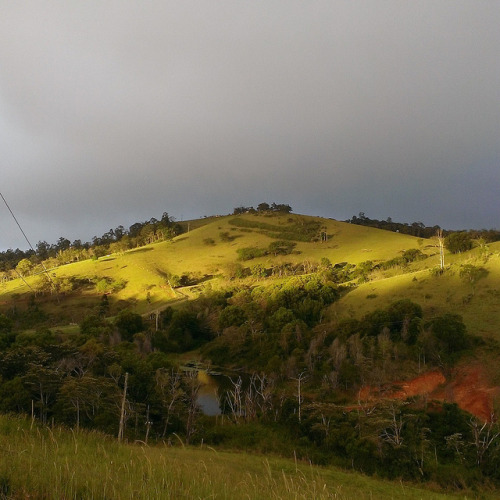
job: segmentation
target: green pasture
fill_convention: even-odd
[[[246,214],[238,216],[211,217],[189,222],[189,231],[169,241],[161,242],[92,260],[73,263],[50,270],[51,275],[58,278],[78,278],[82,284],[77,290],[60,297],[48,296],[37,298],[45,310],[60,318],[59,324],[78,323],[82,318],[96,310],[103,293],[94,284],[100,280],[106,280],[118,286],[108,291],[112,315],[125,307],[143,314],[196,297],[207,286],[219,288],[236,284],[228,277],[235,264],[250,268],[259,263],[268,269],[284,263],[299,264],[305,262],[318,264],[324,256],[334,264],[344,262],[355,264],[367,261],[376,264],[400,257],[405,250],[416,248],[429,257],[406,266],[372,272],[367,283],[360,284],[330,309],[333,316],[357,316],[401,298],[409,298],[422,305],[427,316],[438,315],[447,312],[460,312],[471,332],[489,337],[498,337],[498,326],[500,322],[500,242],[457,255],[446,254],[446,271],[440,276],[431,273],[440,264],[436,242],[397,233],[322,218],[288,214],[280,215]],[[295,241],[296,246],[290,255],[267,255],[248,261],[238,261],[238,250],[250,247],[265,249],[282,234],[287,235],[294,230],[299,240],[308,227],[316,227],[327,235],[327,241]],[[0,308],[5,309],[16,303],[23,306],[32,292],[24,282],[18,279],[0,285]],[[489,274],[472,286],[460,278],[460,268],[466,264],[484,267]],[[199,284],[173,289],[170,285],[170,277],[186,275]],[[26,283],[32,287],[38,277],[26,277]],[[256,282],[255,277],[235,282],[251,284]],[[273,283],[272,277],[258,283]]]
[[[406,272],[388,277],[382,275],[374,276],[372,280],[359,285],[342,298],[339,302],[332,305],[330,311],[331,317],[346,316],[359,318],[365,314],[379,308],[382,309],[394,301],[407,298],[421,305],[427,318],[440,315],[449,312],[461,315],[470,333],[500,340],[500,308],[500,244],[493,244],[491,248],[491,254],[486,259],[476,251],[467,252],[461,255],[447,255],[445,271],[441,274],[435,272],[437,265],[429,266],[432,262],[430,258],[410,267]],[[472,284],[459,275],[461,270],[467,264],[486,269],[488,275]]]

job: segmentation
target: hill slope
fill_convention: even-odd
[[[439,263],[438,251],[434,242],[396,233],[321,218],[296,215],[241,215],[199,220],[197,228],[170,241],[158,243],[116,254],[66,265],[49,271],[55,279],[70,279],[78,284],[75,291],[59,295],[59,304],[53,295],[47,298],[47,307],[58,317],[57,324],[77,322],[93,311],[103,293],[110,293],[113,314],[125,306],[143,314],[187,297],[193,298],[208,284],[216,288],[228,285],[236,264],[249,268],[258,264],[270,270],[286,263],[297,266],[303,263],[317,265],[325,257],[333,264],[344,262],[356,265],[370,260],[373,265],[400,257],[408,249],[418,249],[429,258],[390,269],[370,272],[367,282],[360,284],[332,307],[333,315],[358,316],[399,298],[406,297],[418,302],[428,314],[433,315],[448,311],[461,313],[470,331],[481,336],[499,338],[500,310],[500,243],[491,244],[487,250],[477,249],[458,255],[446,254],[447,272],[441,275],[431,273]],[[270,254],[247,261],[238,260],[238,250],[251,247],[264,250],[274,241],[295,238],[292,254],[275,256]],[[1,286],[0,303],[4,310],[16,302],[26,303],[32,291],[18,278]],[[487,269],[487,276],[473,285],[460,277],[460,270],[465,263]],[[184,275],[188,287],[176,287],[175,280]],[[38,277],[26,277],[27,284],[35,288]],[[250,276],[243,281],[249,284],[263,282]],[[327,241],[320,241],[321,232],[327,235]],[[277,276],[272,276],[264,282],[271,283]]]
[[[396,483],[374,479],[332,468],[320,468],[287,460],[270,457],[266,458],[248,454],[221,452],[206,447],[201,449],[159,446],[121,445],[110,438],[97,433],[75,433],[59,428],[51,429],[30,425],[29,421],[0,415],[0,497],[5,498],[42,498],[46,499],[81,498],[145,499],[212,498],[230,499],[243,497],[256,500],[289,498],[302,499],[383,499],[402,496],[409,499],[425,498],[439,500],[458,496],[441,494],[400,482]]]

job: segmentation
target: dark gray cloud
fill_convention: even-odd
[[[483,1],[311,1],[166,1],[0,2],[0,104],[1,190],[34,244],[41,239],[53,242],[60,236],[87,240],[115,226],[161,216],[164,211],[183,219],[231,211],[234,206],[270,201],[291,203],[295,211],[344,219],[363,210],[368,216],[457,228],[499,227],[500,159],[500,59],[500,3]],[[0,207],[0,248],[27,247],[7,210]]]

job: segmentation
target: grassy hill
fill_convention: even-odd
[[[491,244],[487,249],[476,249],[457,255],[446,254],[447,271],[441,275],[431,273],[439,264],[438,249],[433,241],[328,219],[297,215],[248,215],[215,217],[193,221],[191,230],[169,241],[154,244],[99,258],[66,265],[49,270],[55,279],[69,278],[78,282],[77,290],[59,295],[58,302],[54,295],[37,298],[55,316],[57,325],[77,322],[93,311],[103,292],[110,293],[113,314],[126,307],[143,314],[187,298],[194,298],[207,287],[220,288],[233,283],[230,274],[235,265],[252,266],[259,264],[268,269],[284,264],[318,263],[325,257],[333,264],[346,262],[356,265],[369,260],[375,265],[401,256],[405,250],[417,249],[427,255],[427,259],[383,271],[370,272],[369,281],[360,284],[332,307],[332,315],[356,317],[401,297],[407,297],[419,303],[428,315],[440,314],[447,311],[461,313],[471,332],[486,337],[499,339],[500,309],[500,243]],[[238,250],[250,247],[265,250],[273,241],[294,237],[296,246],[290,255],[266,255],[246,262],[238,261]],[[18,279],[3,284],[0,290],[0,306],[4,311],[14,303],[25,303],[32,292],[25,283]],[[489,274],[474,286],[460,278],[461,265],[470,264],[485,268]],[[172,278],[185,275],[191,286],[171,288]],[[273,283],[276,277],[260,280],[250,277],[239,281],[249,284]],[[25,278],[28,285],[35,286],[37,275]],[[327,234],[327,241],[320,241],[320,232]]]
[[[470,413],[485,421],[497,406],[500,308],[500,243],[481,245],[460,254],[445,253],[445,270],[440,272],[437,242],[324,218],[285,214],[243,214],[190,221],[185,232],[174,239],[49,269],[51,284],[44,273],[1,283],[0,310],[10,317],[0,327],[0,406],[4,411],[35,412],[41,419],[76,425],[116,432],[125,373],[131,373],[128,438],[151,431],[151,441],[176,440],[175,431],[205,449],[172,448],[99,446],[92,434],[70,435],[59,429],[56,434],[7,419],[0,420],[1,448],[21,463],[24,450],[43,453],[29,459],[45,472],[28,478],[16,461],[0,459],[0,492],[14,492],[20,498],[34,491],[54,491],[54,497],[104,497],[103,483],[112,498],[125,497],[132,490],[146,498],[158,495],[231,498],[243,487],[251,498],[381,498],[404,496],[432,498],[406,486],[390,486],[330,469],[308,469],[276,459],[222,453],[222,447],[296,455],[319,463],[340,465],[386,477],[405,477],[420,481],[439,481],[443,487],[461,488],[499,479],[494,464],[500,454],[500,439],[476,462],[481,440],[472,441],[477,422]],[[263,378],[250,397],[242,385],[238,397],[254,403],[252,415],[233,406],[231,418],[220,421],[211,417],[188,429],[194,382],[185,372],[176,380],[171,369],[200,358],[223,369],[246,370]],[[120,330],[114,320],[125,312],[149,318],[154,311],[164,311],[158,332],[152,320],[134,331]],[[425,370],[439,382],[423,392],[413,391],[411,401],[395,403],[391,393],[405,400],[403,387],[412,377],[425,386]],[[92,455],[104,457],[103,466],[89,475],[72,464],[75,459],[92,471],[91,459],[77,453],[89,444]],[[463,335],[461,320],[447,317],[440,334],[431,324],[449,313],[462,315],[468,336]],[[297,393],[297,380],[306,373],[304,409]],[[110,302],[105,317],[96,318],[104,295]],[[359,406],[360,388],[376,397]],[[171,481],[158,476],[158,469],[170,471]],[[239,475],[230,467],[237,465],[248,472]],[[122,472],[126,474],[125,491],[119,485]],[[187,474],[192,470],[199,472],[191,482]],[[90,318],[86,332],[78,325]],[[394,441],[393,429],[405,436]],[[221,445],[217,452],[202,445]],[[13,436],[23,450],[12,447]],[[466,415],[449,402],[471,412]]]
[[[59,428],[42,427],[26,419],[0,416],[0,499],[51,499],[74,498],[83,499],[153,499],[205,498],[224,499],[246,498],[258,500],[271,499],[318,499],[381,499],[394,498],[438,500],[456,498],[473,498],[462,494],[443,494],[402,482],[394,483],[332,468],[321,468],[292,460],[241,453],[217,451],[211,447],[149,446],[143,444],[120,444],[114,439],[96,432],[75,432]],[[489,498],[488,493],[483,493],[482,498]]]
[[[327,242],[298,242],[293,254],[275,257],[269,256],[254,259],[251,264],[259,263],[269,267],[284,262],[297,263],[308,260],[317,261],[326,256],[333,263],[346,261],[355,264],[367,260],[377,261],[395,257],[406,249],[418,246],[417,238],[320,218],[292,215],[273,216],[255,215],[242,215],[203,219],[198,222],[198,227],[169,241],[153,244],[121,253],[61,266],[49,271],[56,278],[74,278],[86,281],[106,278],[111,282],[120,284],[112,294],[114,302],[129,301],[141,310],[149,307],[145,305],[148,290],[152,304],[164,304],[180,297],[168,285],[169,276],[188,273],[199,278],[206,276],[216,278],[214,286],[226,284],[225,276],[228,267],[237,261],[239,249],[247,247],[265,248],[273,241],[280,238],[280,232],[292,228],[298,238],[302,237],[302,228],[311,223],[325,231],[329,237]],[[73,306],[80,307],[100,294],[96,287],[82,286],[74,293],[61,298],[61,302]],[[28,295],[33,292],[19,279],[4,284],[0,293],[4,307],[11,299]],[[34,285],[38,277],[26,277],[27,285]],[[259,224],[272,226],[277,229],[260,229]],[[221,238],[222,233],[228,234],[225,242]],[[250,227],[239,225],[246,222]]]

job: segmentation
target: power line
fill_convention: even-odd
[[[0,191],[0,196],[4,202],[6,206],[23,235],[32,251],[36,254],[36,252],[33,246],[29,240],[9,205],[1,192]],[[42,261],[40,263],[50,282],[57,296],[57,290],[56,286],[49,273]],[[27,284],[27,283],[16,269],[17,274],[21,277],[25,284],[32,290],[33,290],[31,286]]]
[[[30,248],[35,252],[35,251],[31,243],[27,237],[21,226],[10,207],[7,202],[2,193],[0,191],[0,195],[4,202],[6,206],[20,230],[27,242]]]
[[[25,279],[19,272],[15,267],[14,270],[16,273],[21,279],[30,290],[34,291],[32,287],[29,285]]]

